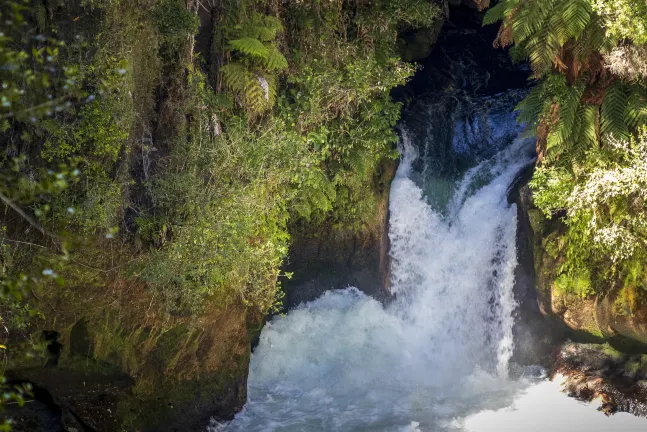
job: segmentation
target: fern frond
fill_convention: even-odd
[[[255,38],[247,37],[242,38],[229,41],[229,42],[233,50],[238,51],[245,54],[257,57],[267,60],[269,54],[268,49],[262,42]]]
[[[626,85],[621,81],[616,81],[606,90],[601,109],[601,133],[604,135],[612,135],[618,139],[628,137],[628,130],[625,123],[625,114],[627,103],[627,92]]]
[[[486,13],[483,20],[483,25],[493,24],[504,19],[505,17],[509,15],[513,8],[514,8],[518,5],[520,0],[501,0],[498,4],[489,9]]]
[[[529,93],[517,106],[515,110],[519,112],[517,119],[518,123],[527,123],[536,128],[536,123],[543,112],[545,107],[544,86],[545,88],[546,82],[542,81],[535,85]]]
[[[522,43],[535,34],[549,21],[552,12],[558,0],[527,0],[519,9],[512,23],[513,37],[516,43]]]
[[[577,115],[580,108],[582,95],[586,87],[586,79],[580,79],[572,85],[567,87],[567,91],[562,97],[562,101],[560,104],[558,125],[555,131],[559,134],[562,141],[567,142],[572,135],[577,135],[576,120],[579,121],[579,117]]]
[[[580,129],[580,137],[579,142],[586,143],[588,147],[593,147],[598,144],[599,138],[598,134],[600,110],[599,106],[593,105],[585,105],[580,108],[578,115],[582,122],[582,125]]]
[[[270,70],[284,70],[288,68],[288,63],[286,59],[276,46],[270,45],[268,48],[268,54],[265,63],[266,68]]]
[[[580,60],[584,61],[589,58],[592,54],[597,52],[604,53],[609,51],[616,45],[616,41],[608,37],[604,28],[602,18],[594,14],[593,14],[590,21],[583,31],[574,50],[575,53]]]
[[[591,20],[592,8],[589,0],[572,0],[562,2],[556,9],[555,16],[559,17],[555,21],[554,26],[557,30],[560,46],[563,46],[570,38],[578,40]]]
[[[636,130],[641,126],[647,124],[647,88],[640,84],[632,84],[629,88],[629,96],[627,100],[627,104],[625,114],[625,121],[630,130]]]
[[[221,67],[220,70],[223,75],[225,84],[234,92],[244,92],[248,82],[252,77],[246,66],[239,63],[230,63]]]

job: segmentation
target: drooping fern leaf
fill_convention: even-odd
[[[259,40],[255,38],[247,37],[236,39],[229,41],[230,44],[233,50],[249,55],[261,58],[262,59],[267,60],[269,53],[268,48]]]
[[[629,96],[627,100],[627,104],[625,114],[625,121],[630,130],[636,130],[641,126],[647,124],[647,88],[640,84],[635,83],[629,86]]]
[[[534,129],[536,129],[538,121],[545,108],[546,97],[545,99],[545,91],[546,81],[542,81],[535,85],[526,97],[517,105],[516,109],[519,113],[517,119],[518,123],[527,123]]]
[[[266,68],[270,70],[284,70],[288,68],[288,64],[287,60],[275,45],[270,45],[268,48],[268,54],[265,63]]]
[[[502,20],[511,13],[512,10],[519,4],[520,0],[501,0],[494,6],[487,11],[484,17],[483,22],[484,25],[490,25]]]
[[[244,91],[248,83],[253,77],[248,70],[246,66],[238,63],[229,63],[229,64],[222,66],[220,70],[223,75],[225,84],[233,91],[237,93]]]
[[[612,135],[619,139],[627,137],[629,132],[625,122],[625,115],[627,104],[627,87],[623,82],[618,80],[611,84],[606,91],[601,108],[601,133],[604,135]]]

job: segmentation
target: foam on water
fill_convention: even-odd
[[[391,190],[390,240],[393,263],[392,288],[398,299],[386,307],[353,288],[328,292],[317,300],[301,306],[282,317],[276,317],[264,327],[250,366],[248,404],[231,424],[212,427],[232,431],[518,431],[600,430],[601,425],[623,431],[646,430],[647,422],[630,417],[607,419],[593,408],[561,395],[558,384],[538,379],[508,379],[508,364],[513,350],[513,327],[516,209],[507,203],[506,192],[517,173],[532,161],[532,142],[519,140],[468,171],[455,186],[447,213],[435,211],[412,178],[412,164],[418,156],[404,135],[403,157]]]

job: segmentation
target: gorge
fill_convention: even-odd
[[[647,4],[642,0],[69,0],[7,0],[0,8],[0,278],[1,428],[19,431],[440,431],[647,431],[647,70]]]

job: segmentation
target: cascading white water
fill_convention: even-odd
[[[532,142],[518,139],[468,170],[452,188],[444,211],[434,209],[415,178],[412,166],[418,155],[404,133],[403,157],[391,189],[390,241],[393,264],[392,290],[398,298],[387,307],[353,288],[328,292],[320,298],[266,324],[250,364],[249,399],[243,411],[229,424],[213,425],[212,430],[243,431],[470,431],[474,432],[580,430],[572,425],[586,423],[588,432],[620,427],[622,431],[644,430],[645,423],[631,416],[616,416],[611,421],[591,408],[561,395],[555,385],[540,378],[509,379],[507,366],[513,351],[513,327],[516,211],[506,200],[507,191],[516,174],[532,160]],[[508,120],[502,128],[515,129]],[[555,419],[555,412],[566,420]],[[545,397],[553,398],[548,406]]]

